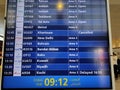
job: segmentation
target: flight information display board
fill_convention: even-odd
[[[4,50],[3,67],[2,84],[2,88],[6,89],[27,88],[67,88],[96,89],[112,89],[111,75],[110,58],[109,33],[107,11],[107,0],[7,0],[7,16],[5,36]]]

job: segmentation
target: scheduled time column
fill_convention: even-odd
[[[5,70],[4,73],[5,76],[12,76],[13,74],[14,59],[14,51],[15,39],[16,23],[15,25],[16,21],[16,13],[17,1],[15,0],[8,0],[8,5],[9,3],[8,8],[8,12],[7,10],[8,13],[6,27],[7,25],[6,30],[6,34],[5,39],[6,37],[6,43],[5,44],[6,46],[4,52],[5,52],[5,56],[3,57],[5,57],[4,62],[5,62],[4,69]]]

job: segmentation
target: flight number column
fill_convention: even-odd
[[[23,49],[22,64],[22,76],[28,76],[26,75],[31,76],[35,76],[36,66],[36,47],[37,49],[36,45],[37,47],[36,42],[37,44],[36,40],[37,36],[36,35],[37,19],[38,21],[37,14],[38,9],[37,8],[38,4],[37,0],[23,0],[25,1],[24,12],[24,25],[23,40]]]

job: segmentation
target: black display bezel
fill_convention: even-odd
[[[4,66],[5,60],[4,62],[5,53],[3,53],[3,58],[2,71],[2,77],[1,86],[1,90],[36,90],[43,89],[41,90],[47,89],[51,89],[49,90],[56,89],[58,88],[5,88],[3,87],[4,77]],[[58,89],[67,90],[89,90],[87,89],[92,90],[112,90],[113,89],[112,74],[111,72],[110,73],[110,80],[111,78],[110,82],[111,80],[110,85],[112,87],[108,88],[60,88]],[[109,55],[110,55],[110,41],[109,30],[110,29],[109,26],[108,18],[109,20],[108,13],[108,4],[107,0],[105,0],[106,6],[106,13],[107,21],[106,19],[107,23],[106,21],[107,25],[107,29],[108,33],[107,31],[108,39],[109,51]],[[5,34],[4,41],[4,47],[3,45],[4,49],[3,47],[3,52],[5,51],[5,47],[7,32],[6,34],[7,30],[7,18],[4,20],[6,21],[5,24],[5,32],[4,36]],[[6,18],[8,16],[7,11],[8,13],[8,2],[7,1],[8,1],[10,0],[6,0],[6,3],[7,4],[6,7]],[[110,64],[109,67],[110,71],[111,71],[111,66]],[[109,64],[112,62],[110,61],[109,61]],[[109,60],[110,60],[110,56],[109,56]]]

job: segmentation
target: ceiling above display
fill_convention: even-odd
[[[110,4],[120,4],[120,0],[109,0],[110,2]]]

